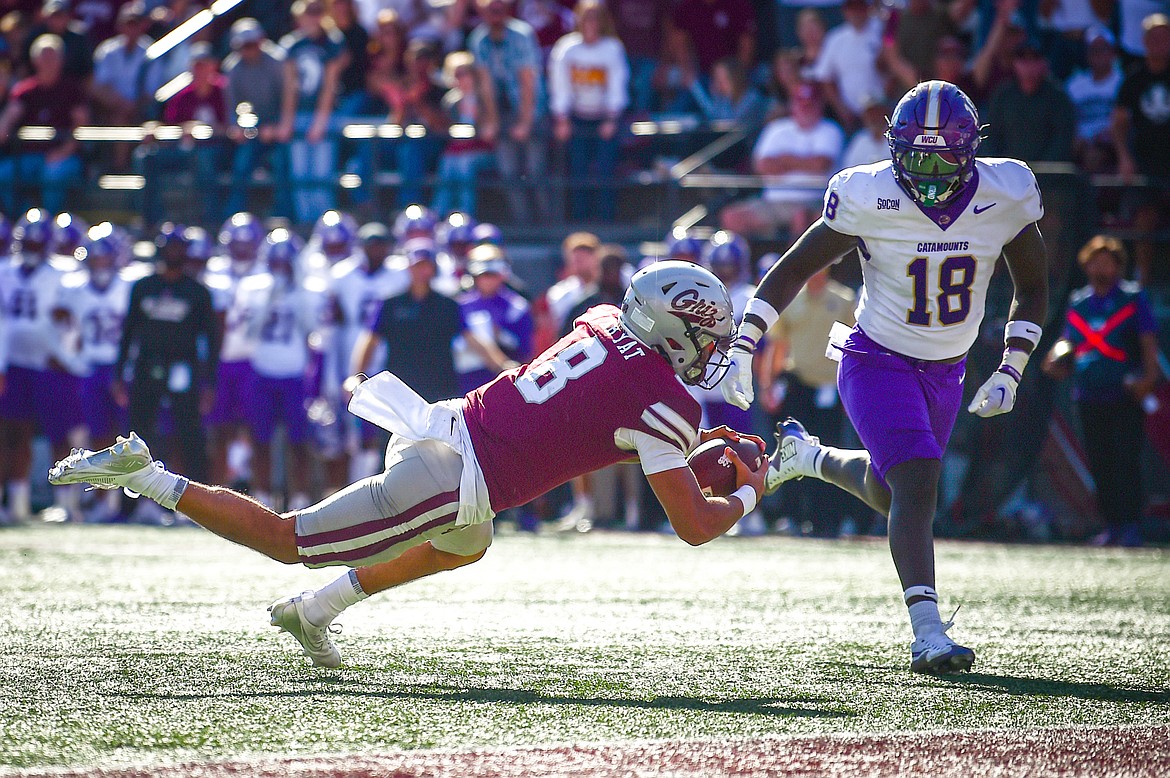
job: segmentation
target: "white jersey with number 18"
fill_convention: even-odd
[[[967,353],[977,336],[984,313],[988,284],[1004,246],[1044,214],[1040,193],[1033,173],[1024,163],[1010,159],[977,159],[973,194],[948,207],[923,212],[898,185],[890,161],[850,168],[835,174],[826,191],[822,216],[827,227],[858,238],[864,281],[856,312],[857,324],[870,338],[891,350],[916,359],[945,360]]]

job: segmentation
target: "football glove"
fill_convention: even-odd
[[[726,401],[731,404],[745,410],[749,408],[754,398],[754,394],[752,382],[752,364],[753,354],[739,347],[732,347],[729,353],[730,365],[720,384],[721,391]]]
[[[1016,349],[1006,349],[1000,366],[979,389],[967,410],[981,417],[986,418],[1010,412],[1014,407],[1018,385],[1029,358],[1029,353]]]

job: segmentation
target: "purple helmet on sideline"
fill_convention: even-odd
[[[334,263],[349,256],[353,251],[357,234],[359,227],[355,218],[345,212],[330,210],[321,215],[314,226],[311,237],[321,246],[321,251],[330,262]]]
[[[246,212],[238,212],[230,217],[223,225],[218,236],[218,243],[224,247],[234,267],[236,273],[240,274],[248,271],[256,259],[265,234],[262,226],[259,221],[253,214]]]
[[[85,221],[67,212],[62,212],[56,216],[53,223],[54,227],[53,231],[52,248],[53,253],[64,256],[73,256],[75,251],[82,246],[86,239],[89,226]]]
[[[198,226],[188,226],[183,233],[187,244],[187,256],[195,275],[201,273],[215,252],[215,244],[206,230]]]
[[[478,224],[475,219],[465,213],[456,211],[448,215],[442,226],[440,235],[442,247],[450,253],[462,256],[466,254],[474,244],[474,230]]]
[[[750,266],[750,249],[746,240],[741,236],[733,232],[720,230],[713,235],[703,253],[704,264],[713,269],[728,267],[734,268],[736,277]],[[723,276],[716,270],[716,274],[723,280]]]
[[[905,94],[893,110],[886,135],[892,156],[894,174],[903,190],[922,206],[930,208],[948,204],[964,188],[974,173],[975,157],[981,138],[977,111],[970,99],[957,87],[949,82],[935,80],[920,83]]]
[[[290,279],[294,277],[298,258],[305,245],[299,236],[285,228],[278,228],[271,231],[265,239],[261,252],[261,259],[268,271],[276,275],[282,275],[286,278]]]
[[[122,252],[119,239],[110,222],[102,222],[89,229],[81,245],[74,250],[73,255],[86,269],[93,284],[102,289],[108,287],[115,277],[122,264]]]
[[[12,240],[13,225],[6,215],[0,213],[0,256],[6,255],[10,252]]]
[[[473,242],[477,245],[487,243],[492,245],[501,246],[503,243],[503,237],[502,232],[499,227],[491,223],[484,222],[479,224],[473,229],[472,234]]]
[[[665,259],[676,259],[698,263],[704,251],[704,241],[691,231],[676,226],[665,238],[666,252]]]
[[[395,220],[393,227],[393,235],[398,242],[403,243],[414,238],[434,238],[438,219],[434,211],[421,205],[411,204],[402,211]]]
[[[32,208],[23,214],[13,228],[12,241],[12,251],[21,255],[22,262],[27,266],[38,264],[47,257],[48,252],[53,235],[53,226],[50,214],[42,208]]]

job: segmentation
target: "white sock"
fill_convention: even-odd
[[[10,513],[14,519],[27,520],[31,518],[31,497],[30,484],[26,479],[22,481],[8,481],[7,490]]]
[[[922,600],[908,607],[912,628],[916,639],[942,632],[942,623],[936,602],[929,600]]]
[[[346,608],[369,597],[361,587],[354,569],[316,591],[313,597],[304,601],[304,614],[313,625],[324,628]]]
[[[155,462],[127,477],[125,488],[132,492],[145,496],[168,510],[175,511],[176,505],[189,483],[187,478],[167,471],[161,462]]]

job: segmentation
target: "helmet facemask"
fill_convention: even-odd
[[[973,146],[963,149],[942,148],[912,144],[890,138],[890,145],[893,156],[895,174],[904,191],[924,207],[930,208],[946,205],[962,190],[970,179],[974,168],[975,150]]]

